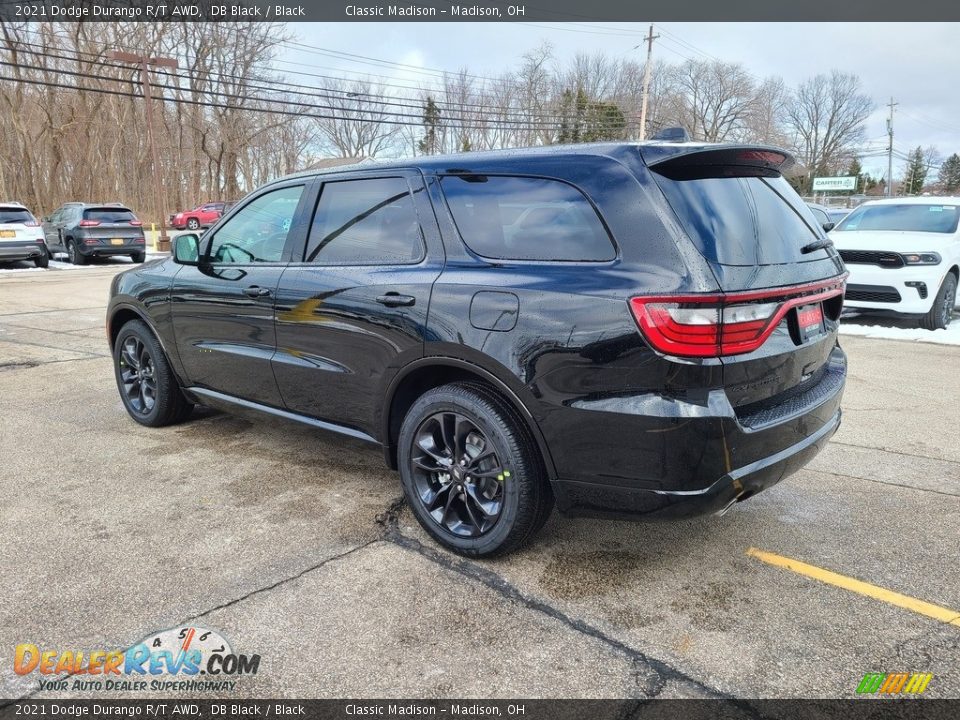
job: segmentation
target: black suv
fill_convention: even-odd
[[[810,460],[837,430],[847,362],[836,338],[844,291],[844,267],[819,224],[782,176],[794,161],[783,151],[762,146],[653,143],[601,144],[424,158],[287,177],[250,194],[204,235],[178,236],[172,256],[115,277],[107,322],[120,395],[134,420],[154,427],[186,419],[194,403],[265,413],[379,444],[390,467],[398,469],[409,506],[425,529],[442,543],[463,554],[484,555],[515,549],[535,535],[555,505],[568,514],[664,519],[722,511],[781,480]]]
[[[63,205],[43,220],[43,229],[51,252],[62,252],[68,254],[71,264],[85,265],[90,257],[129,256],[135,263],[143,263],[147,255],[142,223],[131,210],[119,204],[94,204],[73,202]]]

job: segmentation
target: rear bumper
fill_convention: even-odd
[[[722,512],[736,502],[744,500],[774,485],[802,468],[820,452],[840,426],[842,412],[838,409],[831,419],[806,439],[765,458],[729,472],[704,490],[696,491],[645,490],[583,482],[557,481],[554,486],[558,509],[568,515],[583,516],[598,516],[622,519],[670,520]]]
[[[663,401],[660,407],[648,400],[641,406],[646,412],[635,414],[579,411],[577,434],[566,437],[567,452],[552,449],[559,477],[553,482],[558,510],[570,515],[614,517],[624,519],[669,519],[716,513],[773,485],[803,467],[821,450],[840,425],[840,408],[846,373],[846,357],[839,348],[835,348],[819,382],[778,406],[754,413],[749,417],[738,417],[721,391],[712,391],[705,403],[678,408],[676,402]]]
[[[139,244],[129,244],[121,246],[108,246],[104,245],[92,246],[87,246],[81,245],[78,247],[80,254],[90,257],[128,256],[146,251],[146,247],[144,242]]]
[[[34,241],[27,241],[21,242],[8,242],[0,243],[0,261],[11,261],[36,258],[42,256],[46,251],[45,245]]]

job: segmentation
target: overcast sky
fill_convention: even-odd
[[[662,36],[654,44],[655,58],[681,63],[685,58],[718,59],[742,63],[755,76],[779,75],[790,87],[813,75],[836,68],[857,74],[877,106],[866,127],[869,148],[886,149],[886,106],[892,96],[898,104],[894,117],[895,147],[907,153],[918,145],[935,145],[943,157],[960,150],[960,93],[956,91],[960,68],[960,23],[658,23],[655,32]],[[603,51],[612,56],[642,56],[643,49],[633,49],[647,32],[647,23],[583,23],[553,24],[521,23],[298,23],[289,26],[299,42],[312,47],[342,51],[419,67],[455,70],[465,65],[474,75],[492,75],[517,66],[523,53],[546,40],[552,44],[555,54],[561,61],[581,52]],[[288,48],[283,51],[278,70],[297,70],[293,63],[312,66],[305,71],[332,74],[330,69],[390,76],[400,83],[416,85],[425,79],[424,75],[389,67],[349,62],[316,53]],[[886,157],[864,157],[864,168],[876,175],[886,173]],[[292,81],[310,83],[309,78],[290,76]]]

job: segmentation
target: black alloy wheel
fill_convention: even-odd
[[[138,337],[130,336],[125,339],[121,348],[119,364],[120,368],[120,376],[128,407],[140,414],[146,416],[152,411],[156,403],[157,390],[154,361],[144,343]]]
[[[406,413],[399,431],[397,460],[407,504],[421,526],[436,540],[454,552],[473,557],[481,557],[507,553],[528,543],[550,516],[554,500],[542,457],[529,428],[517,410],[501,395],[488,385],[472,381],[462,381],[430,389],[417,399]]]
[[[113,352],[116,381],[124,405],[130,416],[140,424],[152,427],[159,427],[183,421],[188,418],[193,408],[193,403],[186,398],[159,342],[149,327],[142,320],[131,320],[121,328],[116,339]]]
[[[944,329],[950,324],[956,302],[957,284],[957,278],[952,272],[948,272],[935,297],[931,309],[920,321],[920,327],[930,330]]]
[[[431,415],[417,428],[414,451],[412,458],[414,483],[418,497],[425,510],[438,525],[454,535],[471,538],[483,535],[491,530],[499,518],[503,507],[504,485],[512,473],[503,464],[489,440],[477,426],[461,413],[449,411]]]

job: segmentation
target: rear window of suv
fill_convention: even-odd
[[[653,176],[688,234],[706,259],[720,264],[744,266],[790,263],[815,258],[803,256],[800,251],[803,246],[819,238],[811,226],[817,224],[809,211],[783,176],[761,177],[749,176],[672,178],[655,172]]]
[[[30,212],[24,209],[4,207],[0,207],[0,224],[19,224],[36,222],[34,218]]]
[[[553,261],[610,261],[616,257],[616,251],[608,234],[595,209],[582,193],[571,185],[557,180],[530,177],[465,175],[443,177],[441,184],[454,220],[464,242],[476,254],[490,259]]]
[[[134,215],[130,210],[121,208],[95,208],[83,210],[83,219],[105,223],[113,223],[128,222],[136,219]]]
[[[943,233],[950,234],[957,230],[960,213],[957,206],[916,204],[884,204],[886,205],[863,206],[855,210],[842,220],[836,229],[840,231],[894,231]]]

